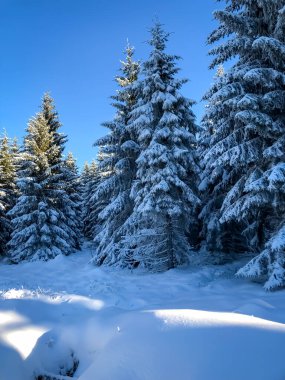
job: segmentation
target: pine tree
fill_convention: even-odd
[[[208,118],[214,118],[215,132],[212,137],[210,148],[204,159],[209,162],[208,167],[209,186],[219,186],[223,194],[220,203],[219,221],[227,230],[231,223],[236,223],[243,228],[243,234],[247,237],[250,249],[264,251],[238,272],[240,276],[259,278],[268,278],[265,284],[266,290],[285,285],[285,259],[284,254],[285,240],[282,233],[284,217],[284,177],[283,173],[284,155],[284,69],[284,20],[285,0],[265,1],[230,0],[224,11],[215,12],[215,16],[221,24],[208,40],[211,44],[226,36],[231,36],[223,43],[211,51],[216,55],[212,67],[236,56],[237,61],[224,77],[222,85],[212,87],[209,96],[212,103],[217,102]]]
[[[82,226],[83,234],[87,239],[93,240],[99,231],[98,215],[102,208],[100,199],[96,202],[94,198],[99,182],[99,177],[98,166],[96,162],[92,161],[90,165],[87,162],[85,165],[83,171],[81,175],[82,197]]]
[[[57,173],[55,161],[59,148],[54,142],[53,135],[43,113],[39,113],[29,123],[26,136],[24,142],[21,165],[19,172],[19,178],[17,182],[20,194],[14,207],[10,210],[9,214],[11,218],[12,228],[11,240],[9,242],[9,255],[12,262],[17,263],[23,260],[47,260],[61,253],[67,255],[73,251],[72,244],[69,243],[73,233],[67,222],[67,216],[62,211],[62,204],[68,205],[70,201],[69,197],[64,188],[62,175]]]
[[[4,255],[6,252],[6,245],[9,239],[11,231],[11,226],[10,219],[7,214],[14,205],[16,200],[17,195],[16,184],[16,176],[18,156],[18,147],[15,139],[12,143],[7,135],[5,131],[4,132],[3,137],[0,138],[0,255]]]
[[[81,245],[82,239],[82,224],[81,220],[82,208],[82,204],[81,189],[80,178],[77,167],[75,158],[71,152],[69,152],[66,159],[64,161],[64,166],[65,170],[64,175],[64,181],[65,185],[64,189],[67,194],[69,199],[68,206],[65,213],[66,217],[66,222],[69,226],[72,232],[72,236],[70,236],[70,241],[73,248],[79,250]]]
[[[126,61],[121,61],[122,65],[121,70],[122,75],[115,78],[119,86],[116,96],[111,97],[114,101],[113,105],[117,111],[113,121],[102,124],[110,130],[109,134],[97,141],[96,145],[100,146],[100,153],[104,155],[99,162],[99,170],[101,173],[101,181],[97,188],[94,198],[94,202],[101,202],[102,209],[98,216],[101,227],[100,233],[96,236],[95,241],[97,244],[97,254],[94,258],[94,263],[99,265],[103,264],[114,264],[118,259],[118,244],[122,237],[122,227],[132,212],[133,206],[133,202],[130,196],[132,182],[135,176],[136,169],[136,165],[135,161],[137,157],[139,148],[134,136],[129,131],[128,126],[131,116],[131,112],[133,107],[136,102],[138,91],[136,84],[140,67],[139,62],[133,61],[134,48],[128,45],[126,49]]]
[[[204,97],[204,100],[208,101],[205,114],[202,120],[202,135],[199,142],[201,142],[200,153],[202,170],[201,181],[198,189],[202,192],[203,204],[199,217],[202,222],[201,239],[207,250],[213,254],[218,261],[222,261],[226,258],[225,254],[244,251],[246,248],[246,242],[242,232],[242,226],[234,220],[226,224],[220,222],[222,205],[227,193],[231,188],[233,178],[239,173],[224,163],[219,162],[220,156],[219,152],[216,148],[217,141],[221,138],[222,143],[230,121],[230,117],[226,108],[227,103],[224,105],[217,94],[225,90],[227,86],[227,75],[222,65],[219,63],[212,87]]]
[[[65,159],[63,154],[67,140],[67,136],[59,131],[62,126],[59,120],[58,112],[56,110],[53,99],[49,93],[45,93],[42,100],[41,108],[41,112],[45,120],[49,130],[53,137],[54,152],[52,157],[49,158],[49,164],[53,175],[57,176],[58,186],[61,184],[62,190],[62,197],[58,198],[56,207],[65,217],[66,223],[70,228],[70,244],[73,248],[78,249],[80,248],[81,236],[80,232],[81,228],[80,215],[80,192],[76,182],[76,177],[78,175],[75,163],[72,163],[73,158],[72,157]]]
[[[90,185],[90,168],[88,162],[85,162],[83,169],[80,176],[81,189],[82,205],[82,230],[83,236],[87,237],[85,238],[90,238],[86,232],[86,227],[88,224],[89,209],[87,207],[87,201],[89,200],[90,196],[90,191],[89,193]]]
[[[123,252],[122,265],[141,266],[153,271],[160,271],[172,268],[187,261],[187,254],[190,248],[188,236],[194,224],[195,211],[199,203],[196,187],[198,170],[196,162],[196,146],[195,133],[198,131],[194,122],[195,118],[191,108],[193,102],[185,98],[179,91],[186,81],[174,78],[179,70],[176,66],[176,61],[179,57],[167,54],[165,50],[169,35],[164,32],[160,23],[156,23],[151,30],[151,39],[149,43],[152,48],[149,59],[143,64],[143,71],[144,77],[141,82],[142,94],[131,113],[133,117],[129,126],[129,130],[133,130],[138,139],[140,146],[140,154],[137,160],[137,169],[136,178],[132,187],[132,196],[134,200],[134,210],[125,227],[126,234],[122,246]]]
[[[59,115],[55,108],[54,101],[49,93],[45,93],[42,100],[41,109],[42,114],[46,121],[49,128],[49,131],[53,134],[53,138],[54,144],[57,149],[55,151],[54,156],[52,159],[51,165],[56,169],[56,164],[62,163],[62,158],[66,142],[67,142],[67,136],[59,131],[62,125],[59,120]]]

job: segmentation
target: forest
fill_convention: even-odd
[[[264,6],[251,2],[231,1],[225,9],[214,14],[220,25],[208,38],[208,44],[215,44],[209,52],[213,57],[211,68],[217,67],[214,82],[203,98],[208,103],[200,126],[196,124],[192,106],[194,102],[181,94],[180,90],[186,81],[177,77],[179,56],[167,54],[168,34],[160,22],[156,21],[150,31],[150,54],[145,62],[135,61],[133,46],[126,47],[120,75],[116,77],[118,91],[111,97],[116,116],[102,125],[109,130],[106,135],[95,142],[99,152],[95,161],[86,164],[80,174],[72,154],[64,155],[67,137],[61,130],[61,124],[52,98],[49,93],[44,94],[40,110],[29,122],[23,144],[19,146],[4,133],[0,143],[0,224],[0,254],[13,264],[26,260],[49,260],[60,254],[68,255],[79,249],[84,238],[93,240],[95,248],[93,264],[133,268],[140,267],[152,272],[164,271],[191,262],[190,255],[208,253],[209,260],[221,264],[246,253],[252,253],[252,259],[237,271],[237,276],[260,280],[268,291],[285,285],[285,227],[284,223],[285,201],[285,162],[284,157],[285,127],[285,63],[285,14],[284,1],[265,2]],[[235,59],[230,69],[224,70],[223,63]]]
[[[162,17],[156,18],[148,32],[146,59],[138,59],[141,47],[127,43],[115,77],[115,90],[109,99],[104,100],[112,110],[100,126],[102,133],[97,139],[80,124],[75,126],[94,144],[94,159],[85,163],[69,151],[68,133],[72,137],[72,128],[63,120],[60,103],[52,88],[42,95],[37,113],[29,119],[23,138],[5,130],[0,137],[0,380],[284,380],[285,304],[285,0],[218,0],[219,9],[213,13],[215,25],[207,40],[213,75],[202,100],[191,98],[191,78],[185,80],[179,43],[170,44],[173,37]],[[96,26],[105,48],[109,49],[108,40],[121,30],[107,21],[110,14],[123,23],[133,22],[134,2],[126,0],[115,2],[65,0],[48,2],[15,0],[3,3],[12,13],[13,22],[28,25],[27,20],[33,18],[30,40],[11,48],[32,57],[25,67],[22,61],[15,63],[36,74],[37,64],[47,70],[40,51],[60,60],[55,53],[59,31],[56,19],[64,31],[65,41],[72,40],[70,47],[81,60],[78,45],[96,50],[96,56],[107,66],[106,57],[96,44],[90,48],[85,39],[90,30],[88,22],[98,14]],[[172,17],[183,13],[183,6],[206,12],[206,0],[202,4],[180,0],[173,7]],[[165,0],[145,1],[139,13],[141,18],[156,6],[161,6],[162,13],[170,7]],[[64,70],[68,70],[71,57],[62,42]],[[55,36],[49,46],[41,31],[45,21],[49,26],[47,36]],[[58,74],[54,79],[66,98],[68,89]],[[77,102],[74,108],[66,101],[73,120],[82,109]],[[15,103],[12,110],[21,113],[28,103]],[[34,56],[28,44],[41,40]],[[204,105],[202,117],[194,110],[200,100]],[[194,12],[189,20],[201,22],[201,30],[205,25]],[[79,92],[78,97],[86,109],[86,97]],[[29,89],[33,97],[36,90],[35,80]],[[105,78],[98,91],[108,88]],[[98,112],[98,101],[92,112],[92,118]],[[15,88],[5,70],[9,87]],[[14,71],[16,86],[22,85]],[[103,28],[108,23],[110,35]],[[10,55],[3,53],[3,63]]]

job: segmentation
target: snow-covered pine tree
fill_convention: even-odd
[[[285,66],[284,62],[285,54],[285,0],[272,1],[264,0],[229,0],[225,10],[214,13],[221,25],[210,35],[209,42],[213,43],[226,36],[230,37],[219,46],[213,49],[212,53],[216,55],[213,65],[222,63],[237,56],[237,61],[225,75],[222,86],[211,90],[211,100],[218,102],[212,113],[218,122],[215,126],[215,132],[211,141],[211,148],[206,156],[212,168],[211,176],[222,183],[221,188],[225,195],[221,205],[220,221],[224,226],[230,223],[237,222],[245,224],[244,235],[248,238],[251,249],[264,251],[237,273],[241,276],[265,279],[265,289],[273,289],[285,285],[285,236],[284,232],[285,200],[284,196],[285,182],[284,150],[285,134],[285,87],[284,76]]]
[[[136,160],[139,149],[136,138],[127,127],[131,117],[131,111],[135,103],[138,96],[139,90],[136,85],[140,67],[139,62],[133,60],[134,48],[128,44],[125,51],[126,56],[126,60],[122,62],[121,75],[116,78],[119,88],[115,96],[111,96],[114,101],[113,105],[116,110],[115,118],[110,122],[102,124],[109,129],[110,133],[96,142],[96,145],[100,147],[100,151],[104,156],[99,162],[99,170],[101,173],[101,180],[93,200],[104,205],[99,215],[99,222],[101,225],[101,232],[95,237],[95,242],[97,246],[97,253],[94,259],[94,263],[98,265],[104,264],[111,265],[118,261],[118,245],[122,236],[122,227],[132,212],[133,208],[133,202],[130,196],[132,184],[136,171]]]
[[[17,263],[23,260],[47,260],[61,253],[68,254],[72,251],[72,247],[69,242],[72,232],[66,222],[66,217],[58,206],[59,202],[68,202],[68,197],[57,174],[55,174],[51,164],[58,153],[58,147],[53,141],[53,135],[45,118],[42,113],[38,113],[29,123],[26,136],[24,142],[19,178],[17,182],[19,188],[20,194],[14,207],[10,210],[9,214],[11,218],[12,230],[11,239],[8,244],[9,248],[9,255],[12,262]]]
[[[134,202],[134,210],[125,227],[125,235],[123,243],[122,265],[141,266],[153,271],[160,271],[175,267],[187,261],[187,254],[190,249],[188,235],[191,231],[194,215],[199,202],[196,188],[198,172],[196,161],[196,142],[195,135],[197,131],[194,114],[191,109],[193,101],[186,99],[179,91],[186,81],[175,78],[178,71],[176,61],[179,57],[167,54],[165,50],[169,35],[158,21],[151,29],[151,39],[149,43],[152,48],[149,59],[143,64],[143,71],[144,77],[141,82],[142,94],[131,113],[133,117],[128,128],[133,131],[138,137],[141,152],[137,160],[137,169],[136,180],[133,184],[132,195]]]
[[[0,255],[4,255],[6,252],[6,245],[9,239],[11,231],[11,226],[10,219],[7,214],[10,209],[14,206],[16,199],[17,195],[16,182],[16,174],[18,162],[18,147],[16,141],[11,142],[7,135],[5,131],[0,139]]]
[[[81,213],[82,219],[82,232],[84,237],[89,238],[91,237],[87,235],[86,230],[86,226],[88,222],[89,211],[86,205],[87,205],[87,201],[90,197],[89,192],[90,187],[89,184],[90,174],[90,170],[89,163],[85,162],[83,169],[80,176],[81,189],[82,205],[82,215]]]
[[[75,189],[71,189],[72,185],[76,187],[75,183],[76,171],[75,164],[71,164],[72,168],[68,168],[68,156],[66,160],[63,155],[63,154],[67,140],[67,136],[59,131],[62,125],[59,120],[58,112],[56,110],[53,99],[49,93],[45,93],[42,100],[41,108],[41,112],[48,126],[49,130],[53,137],[54,150],[53,155],[48,159],[52,174],[57,177],[58,187],[61,186],[62,190],[62,196],[57,198],[57,208],[65,217],[66,223],[70,228],[70,244],[74,249],[79,249],[81,240],[80,231],[81,218],[80,211],[80,194],[75,194]]]
[[[70,228],[72,232],[72,236],[70,236],[70,242],[73,247],[78,250],[80,248],[82,240],[82,220],[81,216],[82,212],[82,203],[81,190],[80,177],[78,172],[78,168],[76,164],[76,160],[70,151],[64,161],[64,181],[65,185],[64,189],[69,197],[69,206],[66,210],[66,221]]]
[[[83,234],[87,239],[93,240],[98,232],[99,228],[98,221],[98,215],[102,207],[101,206],[100,200],[96,201],[94,199],[99,182],[99,174],[98,167],[97,163],[93,160],[90,164],[86,163],[84,166],[83,171],[81,175],[82,197],[82,226]]]
[[[202,224],[201,233],[202,246],[214,255],[215,259],[220,262],[225,259],[224,253],[235,252],[241,252],[245,250],[246,244],[245,238],[241,235],[242,229],[241,224],[234,221],[223,225],[220,221],[222,203],[232,185],[232,177],[238,175],[232,167],[217,162],[219,158],[219,151],[215,150],[217,141],[222,140],[226,133],[230,122],[230,115],[227,111],[227,103],[224,104],[217,95],[228,87],[227,76],[222,64],[219,63],[212,87],[204,97],[207,102],[205,113],[201,122],[202,131],[199,140],[199,150],[200,161],[202,169],[201,180],[199,187],[202,195],[203,203],[199,216]]]
[[[45,93],[42,99],[41,110],[42,114],[46,121],[50,131],[53,135],[54,144],[57,148],[54,153],[54,157],[52,158],[52,162],[49,163],[56,168],[56,164],[62,163],[63,159],[63,154],[67,140],[67,136],[59,131],[62,125],[59,120],[59,116],[54,104],[54,100],[49,93]]]

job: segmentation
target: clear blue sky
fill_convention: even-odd
[[[148,31],[156,15],[164,25],[167,31],[172,32],[168,51],[182,56],[180,76],[189,78],[191,82],[182,89],[185,95],[199,102],[212,81],[214,72],[208,70],[210,59],[207,55],[209,48],[206,44],[206,38],[216,25],[212,15],[212,11],[222,6],[214,0],[64,0],[0,0],[0,44],[1,48],[0,71],[0,130],[5,128],[10,136],[22,138],[28,121],[38,110],[43,92],[50,91],[55,100],[63,127],[62,131],[68,134],[69,140],[66,148],[74,153],[80,166],[95,157],[96,151],[92,145],[95,140],[107,132],[99,124],[113,117],[114,111],[110,105],[110,96],[115,93],[116,85],[113,79],[118,72],[127,38],[136,47],[136,59],[145,59],[150,51],[145,41],[149,38]],[[204,105],[200,103],[193,108],[199,120],[203,111]]]

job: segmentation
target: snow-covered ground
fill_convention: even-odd
[[[40,373],[62,374],[62,379],[68,379],[75,362],[80,361],[73,378],[83,380],[277,380],[285,380],[284,348],[285,344],[285,290],[267,294],[260,285],[233,278],[233,274],[241,264],[237,262],[223,266],[214,266],[176,269],[160,274],[147,274],[98,268],[88,264],[92,253],[87,249],[68,257],[60,256],[49,262],[38,262],[13,265],[0,264],[0,380],[30,380]]]

